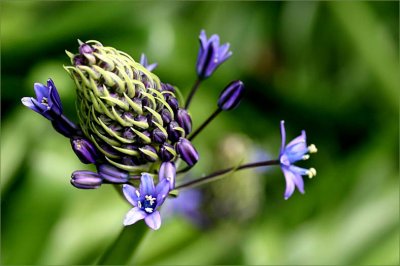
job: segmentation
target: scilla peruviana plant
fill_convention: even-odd
[[[303,175],[314,176],[316,172],[315,168],[306,169],[295,166],[296,161],[309,159],[309,154],[317,151],[315,145],[306,146],[305,132],[285,146],[286,134],[282,120],[281,124],[282,144],[279,156],[276,160],[253,162],[220,170],[205,176],[185,182],[181,179],[201,158],[192,142],[221,112],[235,109],[241,101],[245,87],[243,81],[237,80],[228,83],[216,101],[216,110],[192,133],[192,118],[188,109],[202,81],[212,76],[216,69],[232,55],[229,44],[219,45],[219,36],[214,34],[209,39],[203,30],[199,36],[200,44],[196,66],[197,79],[186,100],[180,99],[178,88],[162,81],[152,72],[158,64],[150,64],[143,53],[140,62],[135,61],[131,56],[112,47],[105,46],[97,41],[79,42],[78,53],[66,51],[71,63],[64,67],[76,85],[78,124],[74,123],[63,115],[61,101],[55,84],[50,78],[46,84],[34,83],[36,98],[25,97],[21,100],[24,105],[48,119],[59,133],[70,139],[71,147],[83,164],[94,164],[95,170],[78,170],[73,173],[70,181],[73,186],[80,189],[96,189],[104,185],[112,184],[122,191],[126,199],[133,207],[127,214],[124,220],[124,225],[129,227],[143,219],[146,225],[155,231],[163,224],[158,210],[171,194],[176,195],[175,191],[211,182],[227,173],[250,168],[278,165],[283,171],[287,187],[283,198],[288,199],[297,187],[300,192],[304,193]],[[112,252],[118,247],[128,249],[122,233],[115,243],[101,260],[104,264],[116,258]],[[186,163],[186,167],[179,165],[182,161]],[[136,236],[136,244],[140,236]]]

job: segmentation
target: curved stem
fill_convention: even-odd
[[[272,160],[260,162],[245,164],[241,165],[237,167],[232,167],[218,171],[198,179],[193,180],[175,187],[175,189],[178,189],[192,187],[196,186],[212,181],[220,176],[229,172],[233,170],[237,171],[249,168],[262,167],[262,166],[279,165],[280,163],[278,159],[276,160]]]
[[[198,78],[192,88],[186,101],[185,105],[185,109],[188,109],[192,99],[198,88],[201,82],[201,79]]]
[[[208,124],[223,110],[219,108],[213,112],[207,120],[203,122],[201,126],[194,131],[189,137],[188,140],[193,140]]]

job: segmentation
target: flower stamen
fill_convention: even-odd
[[[317,173],[315,168],[310,168],[307,172],[308,177],[311,178],[315,176],[316,176]]]
[[[312,144],[308,146],[308,149],[309,153],[316,153],[318,150],[314,144]]]

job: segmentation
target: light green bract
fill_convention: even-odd
[[[173,145],[176,141],[170,138],[167,133],[169,123],[174,120],[174,114],[176,114],[176,106],[171,106],[167,103],[167,99],[176,98],[174,93],[177,88],[166,90],[158,77],[128,55],[111,47],[106,47],[97,41],[89,41],[85,43],[80,42],[80,54],[75,54],[65,51],[71,60],[72,66],[64,66],[76,84],[77,92],[77,109],[80,125],[84,133],[96,146],[105,157],[106,161],[119,168],[135,174],[148,170],[155,163],[160,161],[159,155],[161,146],[168,150],[175,159],[176,155]],[[165,135],[165,141],[154,141],[154,132],[155,128],[161,136]],[[173,130],[180,133],[180,137],[185,137],[185,132],[181,127],[174,124]],[[161,115],[166,113],[170,119],[167,124]]]

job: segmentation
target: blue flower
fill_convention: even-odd
[[[134,206],[127,214],[124,221],[125,226],[133,224],[142,219],[144,219],[146,223],[151,229],[156,230],[160,228],[161,224],[161,217],[159,212],[157,208],[162,205],[170,190],[170,184],[168,180],[164,179],[159,182],[155,188],[152,176],[147,173],[142,173],[140,186],[138,190],[130,185],[123,185],[123,192],[127,200]]]
[[[47,86],[40,83],[35,83],[34,88],[36,96],[36,99],[31,97],[25,97],[20,100],[26,106],[32,110],[40,114],[46,118],[52,121],[54,120],[62,114],[62,107],[60,98],[57,90],[52,80],[48,78]]]
[[[199,37],[200,43],[200,49],[198,54],[197,65],[197,74],[200,79],[204,79],[209,77],[216,69],[217,67],[229,58],[233,54],[229,50],[230,44],[226,43],[220,46],[219,43],[219,36],[215,34],[208,39],[204,30],[202,30]]]
[[[140,60],[140,64],[146,68],[147,70],[152,71],[156,68],[158,64],[156,63],[150,64],[149,65],[148,60],[145,54],[143,53],[142,52]]]
[[[302,131],[301,135],[297,137],[290,142],[285,146],[286,140],[286,134],[284,125],[284,121],[281,121],[281,130],[282,142],[279,159],[281,168],[285,177],[286,183],[286,190],[284,196],[285,199],[288,199],[293,193],[296,187],[302,193],[304,193],[304,183],[302,177],[303,175],[307,175],[311,178],[316,175],[316,170],[313,168],[307,169],[298,167],[293,164],[296,162],[302,160],[306,160],[310,157],[308,153],[313,153],[317,152],[317,147],[313,144],[307,147],[306,140],[306,134],[304,130]]]

